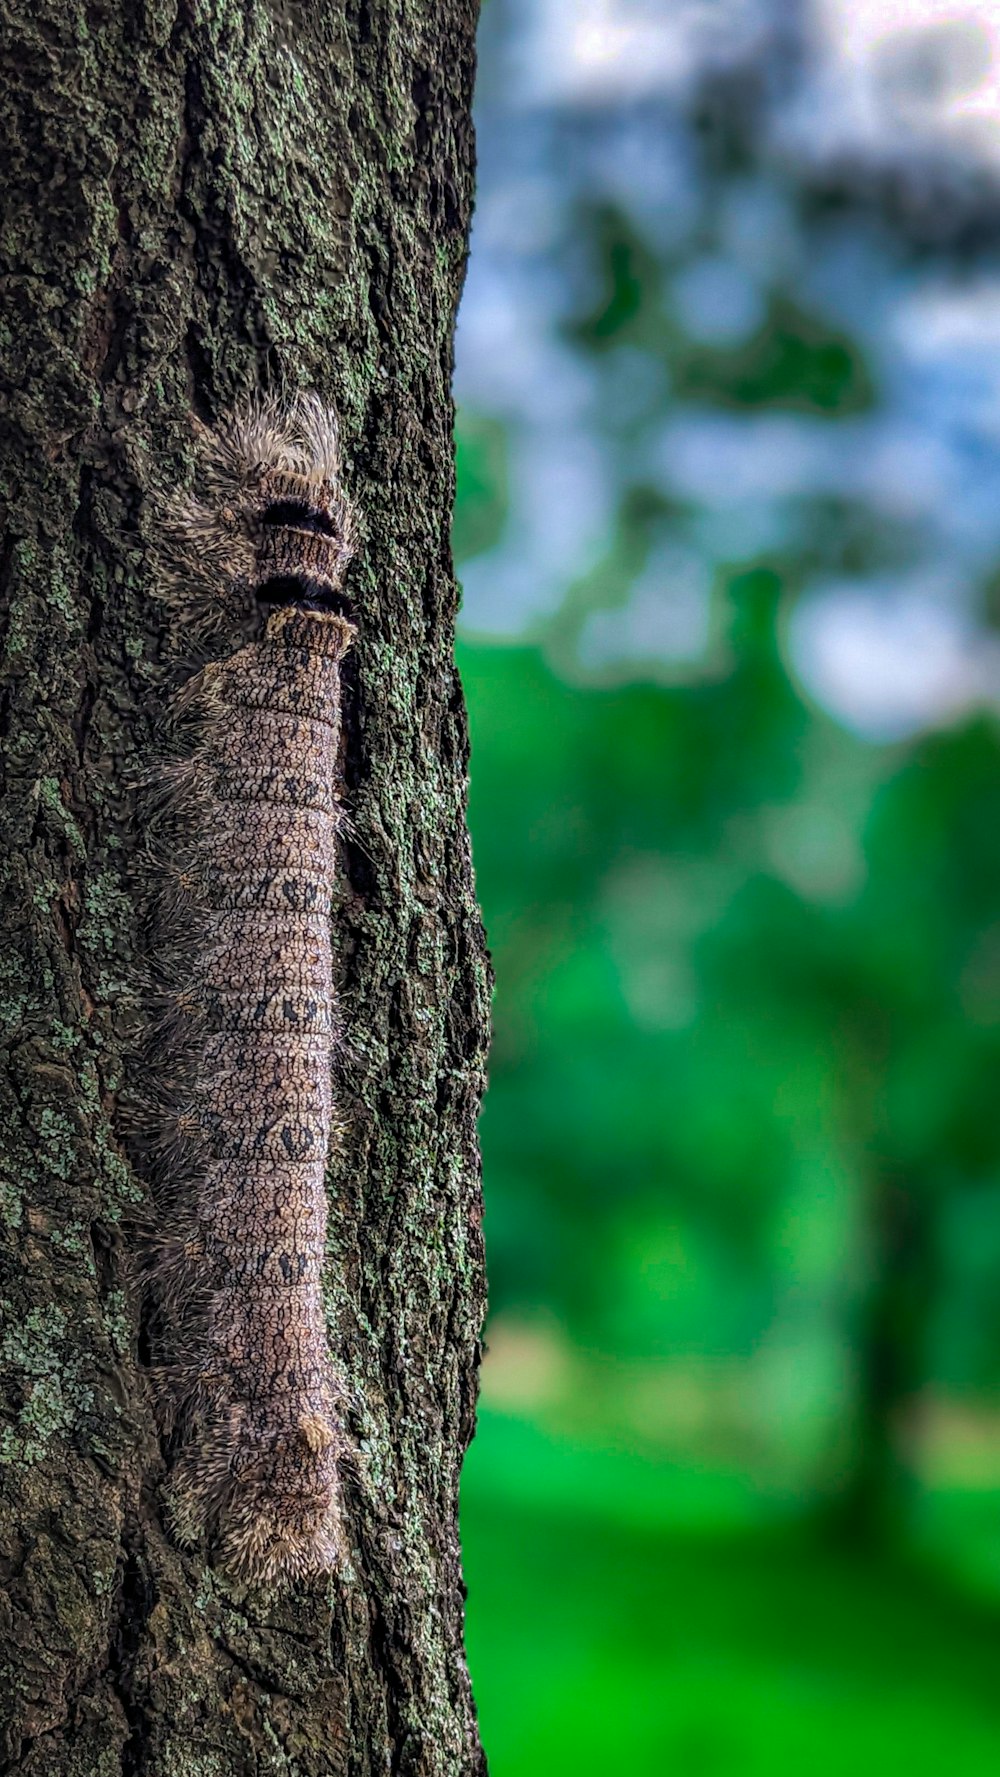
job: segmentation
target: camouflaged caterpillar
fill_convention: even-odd
[[[163,996],[153,1176],[158,1227],[150,1270],[164,1420],[171,1434],[170,1518],[181,1542],[205,1546],[216,1563],[240,1580],[279,1583],[333,1568],[341,1547],[338,1466],[348,1449],[342,1427],[342,1393],[328,1347],[321,1292],[327,1213],[323,1174],[337,1129],[330,1065],[337,1031],[329,929],[340,811],[336,793],[340,731],[340,665],[355,633],[341,582],[353,548],[353,515],[341,489],[335,416],[314,395],[300,395],[286,405],[261,401],[204,433],[199,497],[173,500],[165,517],[168,598],[187,635],[249,638],[226,658],[209,664],[184,687],[180,715],[193,729],[193,745],[161,775],[171,843],[161,874],[179,936],[162,950],[175,984]]]

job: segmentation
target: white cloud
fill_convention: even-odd
[[[526,0],[522,28],[518,31],[516,81],[523,97],[532,102],[615,104],[682,86],[710,53],[732,54],[761,31],[764,10],[753,0],[635,0]]]
[[[897,588],[846,583],[819,588],[799,604],[792,616],[789,639],[793,665],[807,688],[837,718],[867,738],[884,741],[899,739],[954,717],[983,700],[996,700],[1000,682],[1000,648],[983,638],[940,582],[927,581]]]
[[[807,110],[828,145],[836,141],[861,143],[869,147],[889,146],[917,135],[945,137],[987,158],[1000,159],[1000,21],[995,0],[816,0],[814,11],[820,43],[820,75],[799,121],[805,125]]]
[[[589,668],[624,662],[634,665],[696,661],[706,653],[710,638],[712,576],[705,560],[694,552],[669,541],[654,550],[642,573],[634,581],[625,605],[590,612],[582,627],[578,649],[581,664]]]

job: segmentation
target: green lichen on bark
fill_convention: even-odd
[[[6,419],[0,442],[0,850],[6,860],[0,899],[0,1248],[3,1314],[0,1330],[0,1771],[61,1777],[183,1777],[464,1774],[481,1768],[464,1663],[456,1511],[458,1468],[472,1425],[483,1290],[474,1122],[481,1087],[488,979],[464,833],[465,721],[451,654],[455,593],[447,539],[452,495],[450,348],[471,204],[472,0],[222,0],[116,9],[75,0],[3,1],[0,125],[7,189],[0,243],[0,367]],[[349,1027],[342,1076],[349,1135],[330,1187],[329,1330],[353,1389],[352,1431],[364,1458],[348,1496],[352,1560],[338,1580],[284,1599],[237,1592],[170,1543],[158,1508],[162,1463],[143,1376],[131,1256],[146,1206],[123,1153],[116,1103],[135,1034],[134,780],[150,760],[166,683],[158,610],[148,583],[156,487],[190,473],[193,415],[206,421],[254,387],[316,387],[341,409],[349,486],[365,517],[353,586],[362,625],[349,696],[347,790],[352,827],[335,924]]]

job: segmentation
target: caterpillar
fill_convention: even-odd
[[[333,1568],[341,1549],[338,1467],[346,1453],[341,1386],[328,1347],[321,1290],[327,1217],[324,1173],[339,1132],[332,1083],[336,1021],[330,927],[340,809],[337,797],[341,664],[355,633],[342,581],[353,550],[354,514],[341,489],[335,416],[314,395],[298,395],[286,406],[260,401],[202,433],[201,487],[196,496],[172,500],[164,519],[168,600],[182,632],[195,640],[232,636],[241,646],[204,666],[184,687],[176,709],[189,749],[160,774],[169,843],[160,870],[160,903],[170,905],[172,938],[157,951],[162,975],[174,970],[157,1019],[152,1153],[157,1228],[149,1271],[159,1343],[168,1358],[157,1367],[171,1455],[168,1516],[181,1543],[206,1546],[212,1560],[239,1580],[277,1584]]]

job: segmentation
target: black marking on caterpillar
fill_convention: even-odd
[[[353,515],[340,487],[336,419],[317,397],[302,394],[286,406],[258,402],[202,436],[201,492],[173,502],[165,515],[168,600],[191,649],[230,636],[249,638],[227,658],[210,662],[184,687],[176,711],[189,736],[187,754],[166,767],[160,780],[159,1008],[146,1067],[154,1086],[144,1117],[158,1229],[149,1266],[153,1345],[163,1419],[171,1439],[170,1518],[180,1541],[207,1546],[215,1562],[241,1580],[278,1583],[334,1567],[341,1547],[338,1470],[349,1452],[342,1426],[343,1393],[328,1350],[321,1291],[327,1211],[323,1174],[338,1128],[331,1081],[336,1024],[329,925],[340,811],[335,793],[340,729],[340,663],[355,634],[341,581],[353,549]]]

